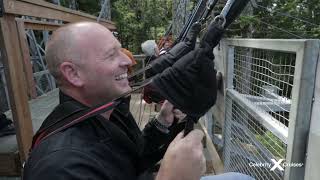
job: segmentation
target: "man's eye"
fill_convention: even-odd
[[[112,54],[113,57],[118,56],[120,52],[118,51],[117,51],[113,53]]]
[[[115,55],[115,53],[110,53],[112,54],[107,55],[105,59],[109,59],[114,57]]]

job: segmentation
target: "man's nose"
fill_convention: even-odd
[[[121,65],[124,66],[128,66],[132,65],[132,61],[127,55],[122,52],[121,53]]]

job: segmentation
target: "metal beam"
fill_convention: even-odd
[[[308,137],[310,126],[311,117],[315,82],[316,70],[320,49],[320,40],[307,40],[304,44],[303,48],[297,52],[297,58],[295,68],[294,80],[294,84],[292,92],[292,97],[293,97],[291,106],[289,128],[289,137],[287,146],[287,150],[286,161],[289,163],[305,163],[306,157]],[[285,168],[285,180],[297,180],[304,179],[305,172],[305,168],[304,166],[300,168],[290,167]]]
[[[53,31],[57,29],[63,25],[63,24],[56,23],[52,22],[48,22],[33,20],[17,18],[16,20],[18,21],[22,21],[24,24],[24,28],[27,29],[37,30],[44,31]]]
[[[288,128],[283,125],[278,125],[280,124],[278,120],[274,118],[266,112],[262,112],[262,110],[261,109],[257,109],[257,106],[252,103],[248,100],[244,98],[241,94],[234,90],[228,88],[227,92],[227,96],[229,96],[235,101],[243,107],[248,111],[248,113],[258,121],[265,127],[281,140],[283,142],[287,144],[288,132]]]
[[[267,50],[273,50],[285,52],[296,52],[302,49],[303,49],[305,41],[307,40],[303,39],[298,39],[300,40],[292,39],[225,39],[227,45],[232,46],[238,46],[250,48],[264,49]]]
[[[320,152],[319,154],[320,146],[320,118],[319,120],[320,114],[320,110],[319,112],[320,106],[320,61],[318,61],[317,66],[317,72],[315,85],[314,96],[314,101],[312,109],[312,114],[310,128],[309,134],[309,138],[307,152],[308,156],[306,157],[305,174],[305,179],[308,180],[318,180],[320,176],[319,166],[318,165],[320,158]],[[320,53],[319,55],[319,60],[320,58]]]

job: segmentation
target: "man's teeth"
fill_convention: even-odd
[[[123,74],[122,74],[118,76],[116,76],[116,80],[121,80],[127,78],[127,73]]]

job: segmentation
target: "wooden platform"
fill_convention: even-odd
[[[155,112],[155,104],[148,104],[141,98],[141,94],[139,93],[135,94],[132,94],[131,97],[130,106],[130,110],[134,117],[136,121],[140,128],[141,129],[143,129],[146,124],[147,124],[149,120],[157,114],[157,112]]]
[[[18,152],[17,140],[15,134],[10,136],[0,137],[0,176],[15,176],[20,175],[20,171],[21,167]],[[58,103],[58,90],[54,90],[47,94],[40,97],[29,102],[29,105],[32,117],[33,129],[35,133],[39,128],[43,121],[46,117],[53,109]],[[11,111],[4,113],[11,119]]]
[[[224,172],[224,168],[223,163],[209,135],[205,126],[204,125],[203,120],[200,119],[198,123],[196,124],[195,128],[197,128],[203,131],[205,136],[204,139],[203,143],[204,145],[204,153],[206,160],[207,170],[206,168],[206,175],[220,174]]]

